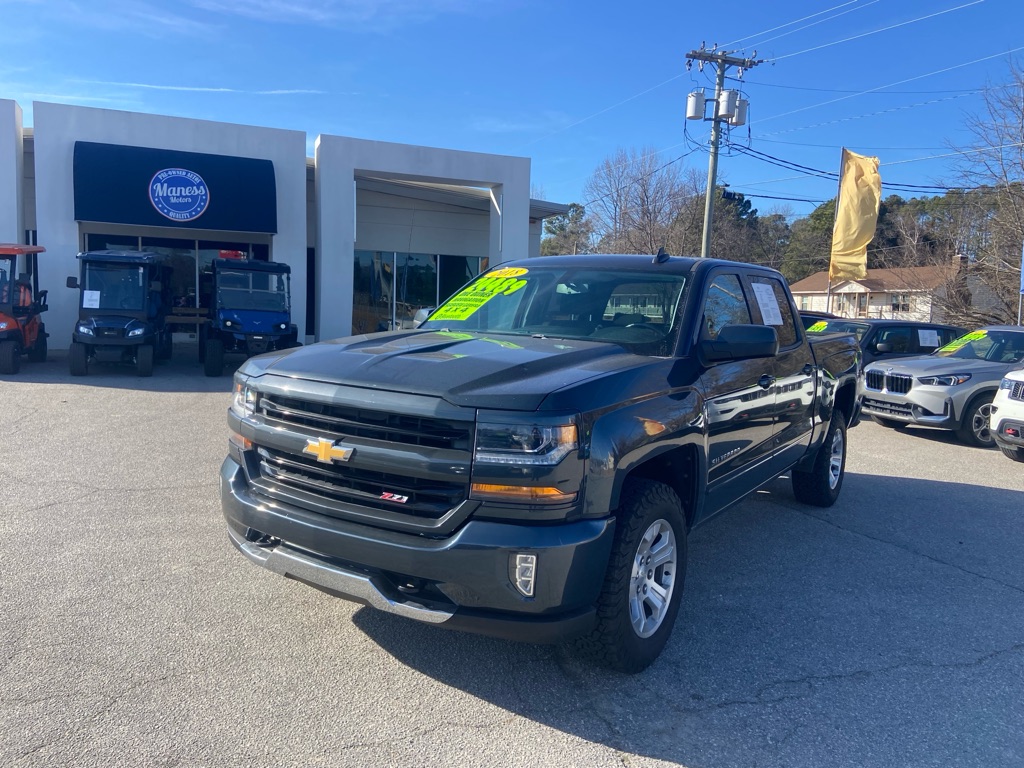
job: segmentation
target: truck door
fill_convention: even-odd
[[[706,444],[708,475],[706,510],[711,515],[771,478],[769,466],[773,448],[775,399],[773,387],[774,367],[771,357],[715,363],[703,371],[699,384],[704,395],[707,424]],[[754,320],[739,272],[720,271],[710,276],[702,302],[701,339],[715,339],[724,325],[751,324]]]
[[[805,453],[810,441],[813,423],[817,375],[812,354],[801,324],[796,321],[797,316],[791,304],[789,292],[780,279],[767,275],[751,273],[749,278],[756,311],[762,324],[774,327],[779,339],[779,351],[773,362],[775,402],[773,467],[781,472]]]

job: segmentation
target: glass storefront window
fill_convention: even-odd
[[[196,241],[170,238],[152,238],[142,237],[142,250],[168,255],[167,263],[171,268],[171,298],[173,307],[197,307],[196,264]]]
[[[86,234],[86,250],[92,251],[101,250],[139,250],[139,236],[96,234]]]

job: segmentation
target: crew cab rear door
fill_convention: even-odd
[[[781,279],[767,274],[751,272],[748,276],[756,316],[760,322],[775,329],[779,340],[779,351],[773,361],[775,404],[775,420],[773,432],[774,458],[773,465],[778,472],[785,471],[805,453],[810,443],[815,405],[816,379],[815,361],[801,324],[795,320],[798,316],[792,304],[789,292]]]

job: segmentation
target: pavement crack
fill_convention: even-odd
[[[930,561],[934,563],[954,569],[971,576],[994,583],[1014,591],[1020,594],[1024,594],[1024,588],[1003,581],[994,577],[980,573],[898,543],[846,527],[832,520],[816,515],[805,509],[787,504],[782,502],[781,506],[793,512],[821,522],[842,531],[879,543],[883,544]]]

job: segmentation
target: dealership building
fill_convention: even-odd
[[[316,137],[314,158],[306,157],[307,135],[302,132],[39,102],[33,104],[33,128],[23,128],[21,107],[12,100],[0,100],[0,241],[39,244],[47,249],[39,258],[39,286],[48,290],[49,309],[45,317],[51,348],[67,347],[77,315],[78,291],[66,287],[67,276],[79,274],[76,254],[89,249],[142,250],[164,254],[172,267],[171,292],[175,308],[201,310],[200,277],[218,256],[283,262],[291,268],[292,318],[307,341],[407,326],[418,309],[437,305],[480,271],[508,260],[539,255],[543,219],[566,212],[568,206],[530,199],[530,159],[323,135]]]

